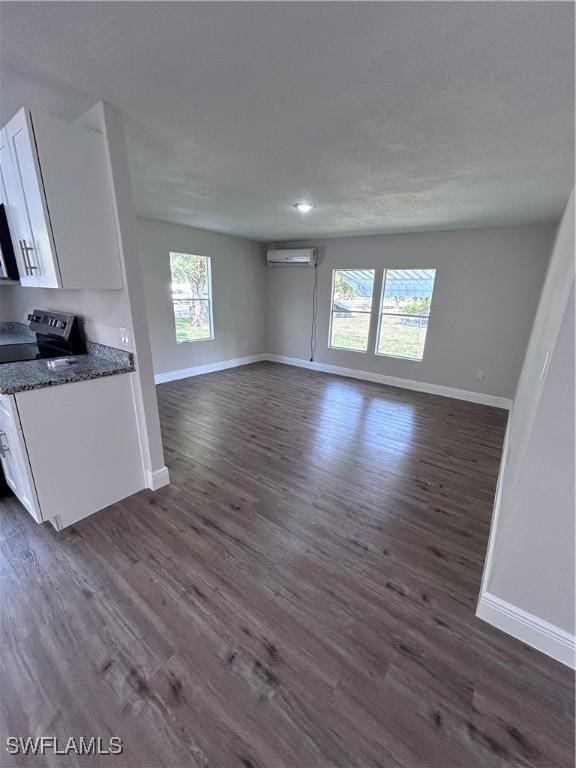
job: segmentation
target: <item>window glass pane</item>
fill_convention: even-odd
[[[382,313],[405,314],[428,316],[430,311],[430,305],[433,291],[436,269],[391,269],[384,272],[384,290],[381,311]]]
[[[372,297],[374,278],[374,270],[334,270],[333,310],[336,311],[346,308],[345,309],[371,312]]]
[[[345,312],[334,312],[332,319],[331,336],[331,346],[345,349],[367,351],[370,319],[370,313],[358,313],[347,311]]]
[[[330,342],[331,347],[362,351],[367,351],[374,279],[374,270],[354,270],[342,269],[333,271],[333,281],[332,310]]]
[[[176,338],[177,342],[191,341],[199,339],[206,339],[211,338],[211,331],[209,302],[206,300],[179,300],[174,300],[174,307],[176,334]]]
[[[176,339],[178,343],[182,342],[213,338],[212,329],[211,270],[210,257],[179,253],[170,253],[170,263],[172,280],[171,287],[175,321]]]
[[[380,323],[377,352],[380,354],[422,360],[428,324],[428,317],[389,315],[385,314],[380,317]]]

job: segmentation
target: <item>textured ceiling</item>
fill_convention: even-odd
[[[1,119],[6,119],[23,103],[73,118],[102,98],[125,110],[136,205],[140,213],[155,218],[267,240],[325,235],[410,231],[552,220],[559,216],[573,183],[574,8],[571,3],[439,3],[152,3],[17,3],[1,2],[0,7]],[[304,198],[318,206],[305,217],[291,206]]]

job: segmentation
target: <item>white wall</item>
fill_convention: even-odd
[[[0,301],[7,306],[5,319],[25,320],[28,312],[34,308],[51,309],[80,315],[86,320],[88,336],[93,340],[119,346],[120,342],[118,330],[119,326],[130,327],[131,323],[126,290],[114,291],[88,291],[34,288],[17,286],[2,286],[0,290]]]
[[[538,406],[513,494],[507,494],[507,508],[503,513],[493,556],[494,560],[488,590],[507,602],[519,607],[573,634],[575,630],[575,594],[574,583],[575,567],[574,468],[575,464],[574,435],[574,368],[575,362],[574,297],[572,293],[563,321],[545,385]]]
[[[12,291],[12,284],[4,283],[0,285],[0,321],[14,320],[13,312]]]
[[[508,398],[514,394],[548,262],[554,231],[552,226],[535,225],[401,235],[354,237],[301,242],[296,244],[320,248],[317,342],[315,360],[322,363]],[[332,269],[338,267],[435,267],[437,271],[424,359],[419,362],[365,353],[328,349]],[[310,356],[310,335],[314,270],[279,266],[268,268],[268,352],[308,360]],[[486,370],[486,381],[475,381],[476,369]]]
[[[570,634],[574,634],[575,575],[574,484],[574,405],[575,391],[574,366],[574,192],[559,228],[521,375],[508,429],[506,457],[500,472],[498,497],[494,515],[482,591],[541,619]],[[552,354],[547,376],[541,381],[541,374],[547,352]]]
[[[184,369],[264,353],[266,349],[266,270],[263,246],[245,239],[148,219],[140,218],[138,222],[141,258],[154,368],[156,374]],[[190,253],[211,257],[214,324],[214,339],[180,343],[176,342],[173,310],[171,298],[170,251]]]
[[[329,239],[312,243],[320,248],[318,325],[316,361],[508,398],[513,396],[555,233],[551,226],[530,226],[403,235]],[[313,269],[265,266],[263,245],[245,239],[141,218],[137,220],[144,289],[154,369],[156,375],[266,352],[309,360]],[[438,269],[424,360],[417,362],[327,348],[332,268],[342,266],[433,266]],[[173,250],[212,256],[215,340],[176,344],[170,290],[169,252]],[[7,318],[22,318],[34,306],[77,312],[87,318],[91,338],[119,345],[118,326],[131,326],[130,315],[123,291],[58,291],[2,287],[0,297],[9,296]],[[488,374],[484,382],[474,381],[475,370],[481,368]]]
[[[244,239],[138,217],[137,224],[142,274],[154,372],[163,373],[266,352],[266,269],[263,245]],[[0,286],[0,319],[25,319],[28,312],[35,307],[61,310],[81,315],[85,319],[88,336],[94,340],[120,346],[119,327],[133,327],[126,291],[86,291],[25,288],[18,286]],[[169,251],[196,253],[212,257],[215,339],[176,344],[170,287]]]
[[[117,218],[117,233],[122,255],[124,284],[127,289],[127,300],[132,336],[131,340],[136,364],[136,372],[132,379],[138,418],[144,470],[148,487],[155,489],[169,481],[168,471],[164,464],[164,457],[150,343],[138,239],[136,216],[132,198],[132,187],[122,114],[119,110],[105,103],[100,103],[94,116],[97,122],[102,123],[108,149],[108,168],[111,180]]]

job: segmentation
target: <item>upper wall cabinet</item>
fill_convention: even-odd
[[[123,281],[112,195],[108,174],[106,148],[102,134],[87,128],[21,109],[0,132],[0,173],[7,203],[9,223],[19,266],[21,284],[25,286],[77,289],[122,289]]]

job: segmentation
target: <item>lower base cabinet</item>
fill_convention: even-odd
[[[0,459],[7,482],[24,506],[37,522],[50,521],[58,530],[143,489],[146,485],[136,415],[131,374],[119,375],[0,396]]]

